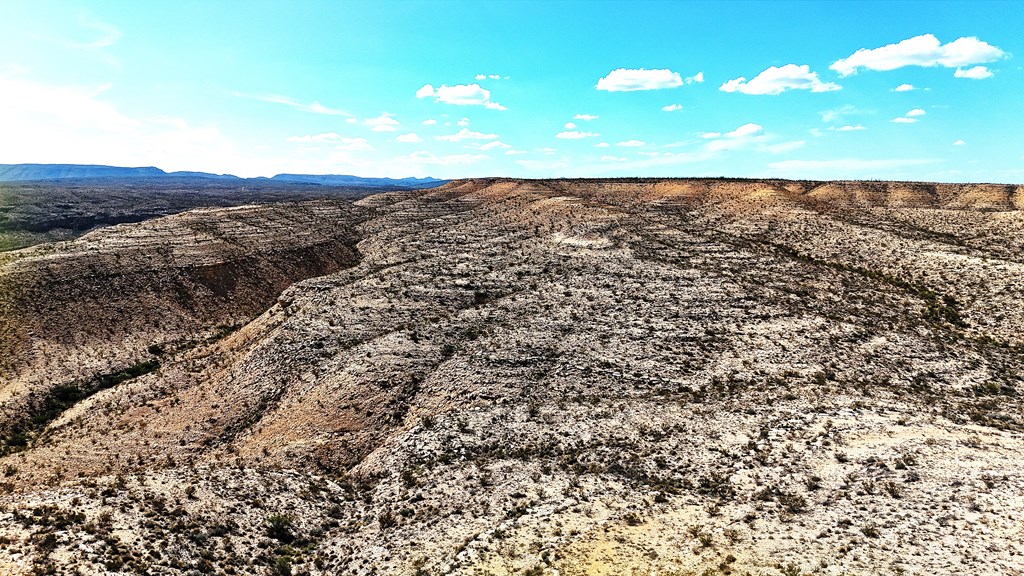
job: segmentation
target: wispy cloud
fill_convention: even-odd
[[[435,140],[441,141],[456,142],[467,140],[494,140],[500,137],[496,134],[487,134],[470,130],[466,128],[463,128],[456,133],[449,135],[444,135],[436,136]]]
[[[938,159],[868,159],[846,158],[844,159],[812,160],[786,160],[769,163],[768,167],[772,172],[783,176],[795,178],[818,178],[822,179],[845,178],[854,178],[869,175],[873,177],[887,176],[898,174],[900,170],[911,167],[943,162]]]
[[[601,135],[599,133],[580,131],[572,130],[564,131],[556,134],[556,138],[563,139],[581,139],[594,137],[598,137]]]
[[[857,116],[874,114],[874,111],[861,109],[851,105],[845,105],[837,108],[819,112],[823,122],[829,123],[841,121],[849,116]]]
[[[716,132],[704,133],[703,138],[711,140],[705,145],[705,149],[711,152],[715,152],[745,148],[753,144],[763,142],[767,139],[762,126],[755,123],[748,123],[738,127],[734,130],[724,134],[720,134]]]
[[[92,38],[85,40],[69,40],[64,44],[72,48],[91,49],[104,48],[112,46],[118,42],[123,35],[121,31],[115,26],[92,17],[84,16],[80,19],[81,26],[93,34]]]
[[[363,125],[370,126],[372,131],[379,132],[394,132],[401,123],[394,119],[395,115],[387,112],[383,112],[376,117],[365,119],[362,122]]]
[[[362,150],[374,150],[373,146],[369,144],[365,138],[351,137],[345,137],[333,132],[325,133],[310,135],[292,136],[287,138],[287,141],[295,143],[318,144],[330,144],[339,150],[357,151]]]
[[[437,155],[428,151],[417,151],[405,156],[398,157],[394,161],[412,164],[439,166],[464,165],[471,164],[489,159],[489,156],[481,154],[465,154]]]
[[[312,135],[290,136],[286,140],[290,142],[309,143],[320,143],[336,141],[340,140],[342,138],[339,134],[332,132],[328,133],[324,133]]]
[[[570,163],[565,160],[517,160],[515,163],[529,170],[558,170],[570,167]]]
[[[682,110],[683,106],[679,104],[673,104],[667,105],[662,107],[661,110],[667,112],[672,112]]]
[[[480,145],[479,148],[480,150],[505,149],[511,148],[511,146],[502,142],[499,140],[493,140]]]
[[[318,101],[314,101],[310,103],[303,103],[289,97],[275,94],[261,95],[256,95],[234,92],[235,96],[259,101],[283,105],[287,106],[300,111],[317,114],[337,116],[352,117],[353,115],[343,110],[329,107],[322,104]]]
[[[586,121],[590,121],[600,118],[596,115],[584,114],[576,114],[572,119]]]

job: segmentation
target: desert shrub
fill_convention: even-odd
[[[791,562],[785,565],[779,565],[778,568],[781,573],[785,576],[801,576],[801,572],[799,566],[796,564]]]
[[[778,495],[778,503],[782,506],[789,512],[794,513],[798,513],[807,509],[807,501],[803,496],[795,493],[783,492]]]
[[[280,556],[275,559],[271,567],[270,574],[273,576],[292,576],[292,568],[290,559],[284,556]]]
[[[268,536],[286,544],[293,542],[296,539],[293,530],[295,520],[294,516],[287,514],[271,514],[266,519],[266,532]]]
[[[397,525],[397,520],[394,515],[390,510],[383,510],[378,517],[378,522],[382,530],[383,529],[387,529],[393,527]]]

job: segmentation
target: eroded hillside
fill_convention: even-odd
[[[718,180],[574,181],[470,180],[427,191],[380,194],[357,202],[240,209],[245,218],[203,211],[95,232],[75,242],[36,248],[2,267],[11,305],[3,312],[14,349],[3,401],[8,424],[66,376],[93,378],[107,357],[144,362],[151,344],[160,344],[159,363],[66,404],[5,457],[0,563],[15,572],[76,569],[83,572],[386,574],[731,574],[1024,573],[1021,386],[1024,194],[1015,186]],[[207,261],[217,243],[247,247],[231,266]],[[265,309],[236,330],[200,333],[214,323],[239,322]],[[298,245],[315,265],[274,273],[295,260]],[[95,275],[126,268],[140,273],[98,282]],[[288,279],[311,276],[275,298]],[[217,294],[229,276],[233,292]]]

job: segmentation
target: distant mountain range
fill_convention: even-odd
[[[155,167],[122,167],[99,165],[58,164],[0,164],[0,182],[60,180],[108,179],[201,179],[236,180],[240,181],[251,180],[263,183],[274,182],[332,186],[376,187],[428,188],[442,184],[447,181],[433,178],[370,178],[348,175],[327,175],[281,174],[268,178],[263,177],[247,179],[228,174],[217,174],[189,171],[167,172]]]

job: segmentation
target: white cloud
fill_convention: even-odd
[[[542,148],[538,148],[534,150],[541,153],[543,154],[550,155],[551,155],[557,152],[558,151],[554,148],[546,147]]]
[[[433,125],[437,124],[437,120],[433,119],[427,119],[422,122],[423,125]]]
[[[600,159],[601,162],[624,162],[629,161],[629,158],[606,155],[607,156],[601,156]]]
[[[882,160],[862,159],[833,159],[831,160],[785,160],[768,164],[769,168],[775,173],[792,178],[831,179],[844,178],[850,178],[867,175],[873,178],[897,172],[903,168],[942,162],[936,159],[886,159]]]
[[[511,150],[506,150],[505,154],[510,156],[517,155],[526,154],[529,152],[520,150],[515,150],[509,149]]]
[[[285,139],[290,142],[314,144],[335,144],[334,148],[338,150],[354,151],[367,150],[374,150],[373,146],[364,138],[343,137],[336,133],[331,132],[312,135],[292,136]]]
[[[497,148],[511,148],[511,146],[502,142],[499,140],[494,140],[479,146],[479,150],[489,150]]]
[[[685,84],[698,83],[704,83],[704,77],[703,72],[699,72],[694,75],[685,79]]]
[[[326,106],[317,101],[314,101],[308,104],[302,103],[288,97],[280,95],[249,95],[235,92],[235,96],[266,102],[285,105],[300,111],[324,115],[345,116],[351,117],[353,115],[342,110]]]
[[[0,158],[9,163],[30,163],[115,164],[125,166],[157,166],[166,170],[198,170],[221,173],[230,172],[241,175],[259,175],[265,170],[266,159],[256,157],[251,150],[240,150],[237,143],[225,135],[215,126],[196,125],[182,118],[158,116],[159,111],[151,111],[152,117],[131,118],[106,99],[109,86],[77,86],[42,83],[27,79],[0,76],[0,121],[5,137],[0,139]]]
[[[975,79],[976,80],[989,78],[993,76],[993,73],[989,71],[987,67],[979,65],[968,69],[957,68],[953,75],[957,78]]]
[[[341,143],[336,149],[341,150],[357,151],[358,150],[374,150],[373,146],[368,143],[366,139],[362,138],[342,138]]]
[[[647,143],[643,141],[632,139],[634,140],[621,141],[616,144],[616,146],[623,147],[642,147],[647,145]]]
[[[799,141],[794,141],[779,143],[780,144],[765,145],[759,148],[759,151],[761,151],[773,154],[779,154],[788,152],[805,147],[806,142],[801,140]]]
[[[343,138],[340,135],[334,132],[324,133],[312,135],[292,136],[288,137],[286,140],[290,142],[311,143],[319,143],[339,141]]]
[[[871,110],[867,110],[859,109],[851,105],[845,105],[835,109],[823,111],[819,113],[821,115],[822,121],[827,123],[838,122],[849,116],[858,116],[875,114],[875,112]]]
[[[332,132],[312,135],[292,136],[285,139],[289,142],[315,144],[336,144],[335,149],[340,150],[354,151],[365,150],[374,150],[373,146],[369,144],[365,138],[343,137],[336,133]]]
[[[953,145],[958,146],[962,146],[966,144],[967,143],[963,140],[957,140],[953,142]]]
[[[490,100],[491,95],[490,91],[475,84],[449,86],[443,85],[435,89],[431,84],[426,84],[416,92],[416,98],[424,98],[433,97],[435,102],[457,105],[475,105],[484,106],[489,109],[506,110],[507,108]]]
[[[596,119],[600,117],[596,115],[584,114],[577,114],[572,118],[576,120],[591,121]]]
[[[845,125],[840,127],[829,127],[829,130],[836,131],[844,132],[851,131],[862,131],[867,129],[862,125]]]
[[[610,144],[606,142],[599,142],[601,143],[594,144],[594,147],[602,148],[606,148],[610,146]]]
[[[396,158],[394,162],[439,166],[462,165],[470,164],[489,159],[491,157],[481,154],[462,154],[438,156],[428,151],[418,151],[403,157]]]
[[[861,68],[882,71],[887,71],[909,66],[958,68],[969,65],[991,62],[1004,58],[1008,55],[1000,49],[974,37],[963,37],[943,45],[933,34],[926,34],[874,49],[860,49],[847,58],[836,61],[829,67],[845,77],[855,73]]]
[[[456,133],[451,135],[444,135],[435,137],[436,140],[441,141],[459,142],[465,140],[494,140],[498,138],[498,134],[487,134],[470,130],[466,128],[463,128]]]
[[[470,123],[469,119],[464,117],[460,120],[457,123],[458,126],[468,126]]]
[[[558,170],[567,168],[571,165],[567,161],[563,160],[517,160],[515,163],[529,170]]]
[[[912,91],[916,88],[911,84],[905,83],[900,85],[893,89],[894,92],[903,92]]]
[[[762,126],[754,123],[749,123],[741,126],[732,131],[719,135],[714,132],[705,134],[704,137],[710,140],[705,146],[706,150],[714,152],[744,148],[756,143],[763,142],[765,139]]]
[[[363,120],[361,124],[371,127],[372,131],[379,132],[392,132],[396,131],[396,126],[401,125],[398,121],[394,119],[394,114],[386,112],[382,112],[379,116]]]
[[[564,126],[564,128],[568,130],[572,130],[577,128],[576,124],[572,122],[567,122]]]
[[[919,117],[926,115],[926,112],[922,109],[916,108],[918,109],[913,109],[907,112],[904,116],[892,119],[892,122],[897,123],[909,124],[917,122]]]
[[[682,110],[683,106],[679,104],[670,104],[672,105],[667,105],[661,108],[662,111],[670,112]]]
[[[598,81],[595,87],[599,90],[614,92],[636,91],[674,88],[683,85],[683,79],[679,74],[668,69],[628,69],[620,68],[613,71]]]
[[[410,143],[417,143],[423,140],[418,134],[414,133],[408,133],[396,137],[397,142]]]
[[[502,79],[502,76],[497,74],[491,74],[487,75],[483,74],[477,74],[475,77],[476,81],[490,79],[495,80]],[[506,75],[505,79],[509,78]]]
[[[60,44],[70,48],[81,49],[93,49],[106,48],[115,44],[123,35],[119,29],[112,25],[97,19],[87,14],[79,14],[77,23],[81,32],[85,32],[92,37],[86,38],[58,40]]]
[[[751,136],[763,132],[763,126],[753,123],[747,123],[730,132],[724,134],[724,137],[729,138],[742,138]]]
[[[809,90],[813,92],[826,92],[842,89],[839,85],[832,83],[824,83],[818,77],[817,73],[811,72],[808,65],[787,64],[781,67],[770,67],[748,82],[744,76],[728,81],[721,86],[720,90],[726,92],[739,92],[752,95],[776,95],[788,90]]]
[[[0,77],[0,118],[9,115],[12,120],[32,116],[43,116],[60,122],[70,129],[89,129],[117,133],[129,132],[139,127],[141,123],[120,113],[115,106],[102,100],[102,96],[110,89],[110,84],[91,88],[45,85],[23,80]],[[5,141],[14,142],[20,139],[10,137],[20,133],[4,122]]]
[[[571,130],[565,131],[556,134],[556,138],[563,139],[580,139],[600,136],[600,134],[598,133],[582,131]]]
[[[722,134],[711,132],[703,134],[703,138],[709,140],[704,146],[704,150],[708,153],[714,153],[732,150],[751,149],[757,152],[775,154],[789,152],[804,147],[807,143],[802,140],[774,143],[770,143],[775,137],[766,133],[761,125],[754,123],[747,123],[729,132]]]

